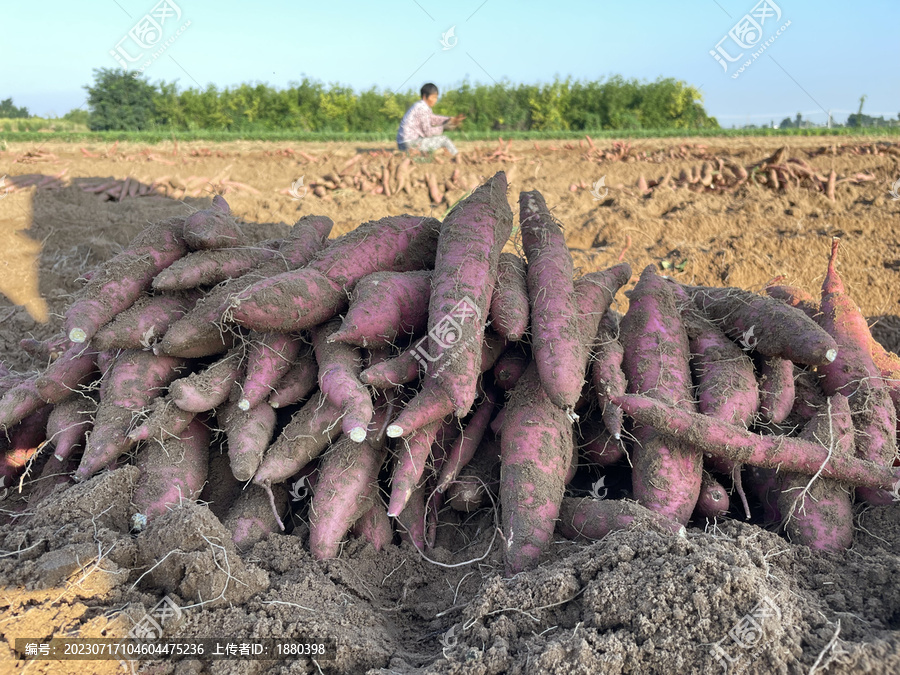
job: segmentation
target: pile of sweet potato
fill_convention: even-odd
[[[330,241],[328,217],[303,216],[284,239],[252,244],[221,196],[206,210],[151,225],[120,253],[92,273],[65,313],[65,335],[46,343],[22,342],[52,362],[39,376],[0,373],[0,424],[6,432],[0,479],[7,490],[32,481],[29,508],[61,485],[134,461],[143,473],[132,499],[135,529],[186,500],[204,499],[244,546],[287,526],[309,528],[309,545],[316,558],[335,557],[350,532],[384,548],[397,532],[421,550],[434,545],[438,523],[456,512],[498,506],[507,570],[513,573],[536,564],[557,528],[564,536],[598,538],[637,522],[680,535],[692,518],[725,516],[781,519],[792,541],[834,551],[853,541],[852,499],[889,503],[898,484],[895,401],[900,393],[900,360],[877,345],[837,275],[835,242],[820,301],[788,286],[770,286],[766,297],[738,289],[682,286],[647,267],[632,290],[624,317],[610,307],[633,274],[627,262],[576,278],[562,231],[538,191],[520,193],[518,221],[523,256],[503,251],[514,228],[505,174],[500,171],[455,206],[443,220],[407,215],[383,218]]]

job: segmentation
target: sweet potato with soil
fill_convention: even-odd
[[[586,419],[582,419],[577,427],[576,444],[578,454],[589,465],[604,467],[614,464],[625,456],[624,441],[615,438],[601,422],[590,414]]]
[[[610,395],[621,395],[625,393],[627,384],[622,367],[624,348],[618,338],[619,332],[619,318],[613,311],[608,309],[601,318],[593,347],[591,371],[591,383],[601,409],[604,424],[609,433],[616,439],[621,438],[623,413],[620,408],[609,401]]]
[[[50,364],[47,368],[35,381],[35,388],[44,400],[49,403],[59,403],[70,397],[80,385],[86,385],[92,381],[96,366],[97,351],[83,344],[74,344],[58,358]]]
[[[373,506],[361,516],[351,528],[351,532],[356,536],[363,538],[371,543],[377,552],[386,548],[391,542],[393,538],[393,532],[390,520],[386,512],[385,507],[380,495],[376,492],[373,496]]]
[[[808,476],[786,472],[780,475],[778,507],[783,516],[783,525],[788,538],[792,541],[814,549],[837,552],[852,546],[854,529],[852,500],[849,487],[831,479],[819,478],[811,483]],[[852,457],[854,450],[854,428],[848,399],[839,393],[829,397],[826,407],[804,427],[800,437],[811,442],[823,445],[837,455]]]
[[[501,171],[455,205],[440,226],[428,312],[428,359],[441,359],[443,369],[430,369],[427,379],[434,379],[453,404],[455,414],[460,418],[469,412],[475,399],[479,370],[479,347],[484,339],[488,307],[496,284],[500,252],[511,233],[513,216],[506,198],[507,184],[506,175]]]
[[[277,382],[268,398],[269,404],[274,408],[280,408],[300,402],[309,396],[318,387],[318,367],[313,352],[309,352],[297,358],[291,367]]]
[[[221,326],[224,312],[223,305],[232,294],[239,292],[260,281],[270,278],[283,272],[305,266],[323,246],[333,226],[333,220],[323,216],[307,216],[300,219],[281,243],[277,254],[271,259],[260,264],[242,276],[222,283],[197,302],[193,310],[169,327],[160,346],[160,352],[192,358],[206,356],[224,351],[230,343],[227,337],[230,333]]]
[[[803,312],[780,301],[736,288],[687,287],[686,288],[697,306],[735,342],[743,341],[764,356],[779,356],[794,362],[814,366],[824,365],[833,361],[837,356],[838,346],[834,339]]]
[[[232,533],[232,540],[239,550],[246,550],[265,538],[269,533],[279,532],[279,525],[272,511],[269,498],[264,489],[252,484],[245,488],[233,503],[222,520],[222,524]],[[275,485],[273,491],[275,505],[282,517],[289,511],[289,497],[287,491],[281,486]]]
[[[276,412],[271,406],[263,402],[244,412],[238,405],[228,404],[220,407],[217,412],[217,419],[226,433],[229,456],[233,475],[242,482],[251,480],[259,468],[262,458],[272,439],[276,424]]]
[[[342,412],[341,430],[353,441],[362,442],[366,437],[366,430],[374,415],[373,399],[358,377],[361,371],[362,355],[358,348],[349,345],[328,342],[328,337],[340,327],[340,319],[334,319],[312,330],[313,345],[319,369],[319,387],[332,404],[340,408]]]
[[[46,426],[48,418],[52,409],[52,405],[43,405],[35,411],[29,414],[14,427],[6,432],[8,439],[5,450],[0,446],[0,490],[10,487],[16,483],[28,464],[39,450],[46,437]]]
[[[513,390],[505,409],[504,423],[501,434],[501,474],[500,495],[503,531],[506,542],[505,555],[507,573],[517,573],[535,565],[550,541],[564,491],[566,474],[571,462],[574,446],[571,421],[564,411],[552,402],[541,383],[536,364],[532,363]]]
[[[198,500],[206,503],[211,511],[220,521],[224,519],[231,506],[242,493],[242,485],[232,474],[227,453],[211,450],[209,457],[207,481]],[[267,500],[267,509],[269,509]]]
[[[695,408],[689,364],[690,351],[688,337],[679,313],[672,285],[658,276],[651,264],[642,272],[639,282],[631,292],[629,309],[621,321],[620,340],[628,347],[625,351],[622,367],[628,382],[627,392],[643,394],[693,412]],[[633,492],[637,501],[651,510],[684,524],[688,521],[699,497],[702,477],[702,453],[690,444],[662,438],[656,429],[638,421],[633,430],[635,441],[632,455],[633,469]],[[611,396],[612,403],[623,397]]]
[[[10,389],[0,398],[0,431],[13,427],[29,415],[35,412],[47,403],[36,389],[36,376],[23,381]]]
[[[232,295],[222,308],[230,320],[253,330],[291,332],[314,326],[330,318],[347,307],[347,292],[352,290],[358,281],[369,274],[380,271],[400,272],[427,269],[432,264],[440,223],[436,219],[405,215],[387,217],[377,221],[369,221],[335,240],[304,268],[273,276]]]
[[[217,249],[240,246],[246,243],[247,238],[240,226],[231,214],[230,207],[221,195],[215,195],[211,208],[197,211],[187,218],[184,223],[184,239],[189,248],[193,250]]]
[[[519,193],[519,216],[523,247],[528,261],[526,279],[531,310],[531,346],[534,359],[543,386],[552,402],[560,408],[573,411],[582,390],[584,373],[571,363],[587,360],[590,344],[581,343],[573,279],[574,265],[560,225],[553,219],[541,194],[537,191]]]
[[[530,354],[519,346],[512,346],[500,355],[495,364],[492,370],[494,378],[494,382],[502,391],[508,391],[512,389],[524,373],[531,360]]]
[[[424,482],[412,492],[403,510],[396,517],[401,540],[407,541],[420,551],[424,551],[426,547],[426,501],[428,489]]]
[[[459,473],[471,460],[480,446],[492,417],[497,404],[498,398],[497,392],[492,387],[488,387],[483,398],[466,424],[461,434],[450,448],[438,478],[436,490],[442,493],[454,481]]]
[[[76,298],[69,306],[65,315],[65,328],[70,341],[82,344],[91,339],[101,327],[134,304],[149,287],[154,277],[161,271],[186,254],[187,249],[183,236],[183,218],[174,218],[147,227],[121,252],[102,265],[87,284],[76,294]]]
[[[645,396],[627,395],[615,399],[627,414],[637,422],[653,428],[662,436],[683,441],[707,453],[725,457],[737,462],[765,468],[776,468],[812,476],[821,470],[821,475],[857,486],[888,490],[900,476],[900,471],[862,459],[837,456],[828,457],[828,449],[818,443],[813,443],[801,438],[779,435],[758,435],[708,416],[684,410]]]
[[[712,519],[725,516],[728,512],[730,507],[730,502],[727,491],[717,480],[708,473],[704,473],[699,497],[695,509],[694,514],[698,517]]]
[[[485,440],[478,448],[472,459],[460,473],[454,482],[449,485],[446,491],[446,499],[449,506],[457,511],[468,513],[476,510],[486,504],[487,493],[496,494],[499,486],[500,472],[501,446],[497,441]]]
[[[856,439],[856,456],[890,468],[897,456],[896,432],[897,428],[897,414],[888,390],[871,357],[870,345],[872,340],[867,323],[856,304],[851,300],[836,269],[839,239],[834,237],[827,271],[822,288],[821,313],[818,317],[819,325],[833,337],[839,346],[837,359],[820,369],[822,390],[828,395],[839,393],[847,396],[857,432]],[[861,486],[856,495],[866,502],[876,505],[890,504],[893,500],[890,491],[871,490]]]
[[[186,377],[175,380],[170,384],[169,395],[174,403],[183,411],[197,413],[208,411],[217,407],[227,400],[234,384],[243,376],[243,349],[239,347],[231,350],[223,357],[203,370],[193,372]]]
[[[805,423],[817,415],[827,402],[826,397],[820,386],[818,377],[813,373],[794,366],[794,385],[796,393],[791,415],[800,421]]]
[[[253,246],[247,246],[196,251],[189,253],[158,274],[152,282],[152,288],[157,291],[174,291],[192,289],[201,286],[211,286],[232,278],[239,277],[260,264],[273,258],[276,254],[281,240],[267,240]]]
[[[119,348],[124,349],[132,349],[145,347],[162,337],[172,324],[187,314],[194,306],[201,296],[198,290],[180,293],[145,296],[141,297],[128,309],[118,315],[98,331],[91,341],[93,347],[100,350]]]
[[[319,474],[309,513],[310,536],[309,541],[310,550],[314,558],[321,560],[337,557],[341,541],[354,523],[375,504],[378,474],[387,454],[385,443],[386,438],[381,430],[387,420],[388,406],[380,405],[372,421],[373,429],[362,442],[357,442],[344,435],[323,455],[319,468]]]
[[[240,387],[241,396],[238,401],[238,407],[245,411],[260,405],[274,390],[274,386],[290,368],[299,353],[302,342],[299,337],[278,333],[265,333],[250,336],[251,344],[247,354],[244,368],[245,374]]]
[[[560,533],[570,539],[599,540],[614,531],[638,528],[642,525],[662,534],[674,534],[683,538],[687,535],[683,525],[630,500],[602,500],[587,498],[564,498],[560,510],[559,525]]]
[[[126,437],[129,442],[152,440],[163,442],[168,438],[179,437],[187,428],[196,416],[197,412],[185,411],[176,404],[171,395],[164,397],[158,397],[151,402],[149,413],[137,422],[135,428],[128,432]]]
[[[522,340],[528,330],[530,315],[530,307],[527,283],[525,262],[518,255],[507,252],[501,252],[498,265],[498,273],[496,289],[491,298],[489,310],[489,318],[492,326],[496,332],[508,340],[515,341]]]
[[[778,357],[769,357],[762,360],[759,371],[759,416],[762,421],[777,424],[782,423],[789,415],[795,400],[794,365],[791,361]]]
[[[339,329],[327,339],[363,347],[385,347],[393,345],[402,336],[423,334],[427,326],[428,299],[430,293],[432,272],[427,270],[407,272],[377,272],[362,278],[355,286],[350,298],[350,304]]]
[[[431,451],[436,439],[437,434],[443,423],[441,420],[436,420],[418,429],[411,435],[401,441],[395,451],[396,456],[393,468],[391,483],[391,493],[387,514],[391,517],[396,517],[403,511],[411,495],[422,479]]]
[[[77,448],[84,447],[87,433],[91,428],[98,403],[92,398],[85,396],[75,396],[54,406],[47,420],[46,432],[48,439],[55,447],[54,456],[60,461],[68,459]]]
[[[135,529],[141,530],[148,522],[187,501],[193,501],[200,495],[207,477],[210,435],[210,431],[200,418],[196,418],[178,439],[170,439],[163,443],[149,443],[138,455],[136,465],[141,471],[141,478],[135,490],[131,501],[136,509],[132,522]]]

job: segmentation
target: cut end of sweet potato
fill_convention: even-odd
[[[825,354],[825,358],[829,363],[834,362],[837,356],[837,349],[828,349]]]
[[[245,411],[249,411],[251,407],[250,402],[247,398],[243,398],[238,401],[237,406],[240,410]]]
[[[367,435],[366,430],[364,427],[357,426],[352,429],[349,434],[351,440],[358,443],[365,441]]]
[[[397,438],[402,436],[404,431],[402,427],[392,424],[387,427],[386,433],[389,438]]]
[[[86,331],[80,328],[74,328],[69,331],[69,340],[74,343],[78,343],[80,344],[86,342],[87,338]]]

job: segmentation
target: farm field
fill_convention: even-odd
[[[538,569],[506,580],[491,510],[448,515],[427,561],[405,542],[378,553],[360,540],[349,540],[339,559],[316,563],[307,550],[300,518],[290,535],[274,535],[243,552],[192,535],[200,530],[227,533],[205,506],[192,507],[171,518],[161,539],[149,547],[128,534],[129,495],[138,471],[125,468],[69,490],[55,502],[43,501],[25,525],[10,517],[0,528],[1,624],[0,660],[12,660],[11,638],[41,631],[81,636],[122,635],[168,592],[188,606],[194,593],[211,602],[184,610],[179,636],[330,637],[340,645],[336,660],[317,662],[326,673],[718,672],[725,650],[730,672],[793,672],[798,665],[826,674],[900,671],[900,504],[859,510],[854,548],[841,554],[817,554],[737,516],[689,527],[687,539],[674,540],[646,531],[619,532],[591,545],[558,538]],[[15,371],[39,370],[45,364],[19,347],[22,338],[46,339],[62,331],[61,315],[88,272],[109,258],[150,223],[209,207],[212,195],[220,192],[256,241],[282,236],[299,217],[312,214],[331,217],[336,237],[369,220],[406,213],[441,218],[455,202],[499,170],[506,171],[514,214],[520,191],[540,190],[564,231],[575,265],[583,274],[627,260],[637,276],[649,264],[685,283],[760,290],[775,277],[818,294],[834,236],[841,238],[840,274],[883,346],[900,353],[900,198],[891,197],[900,179],[900,144],[887,138],[705,138],[623,140],[591,139],[461,142],[459,156],[406,157],[385,143],[349,142],[118,143],[10,143],[0,156],[0,359]],[[151,672],[319,672],[313,664],[221,661],[212,666],[186,661]],[[123,672],[114,661],[32,663],[26,672]],[[755,634],[746,623],[761,595],[775,606]],[[23,491],[8,490],[0,509],[10,515],[30,495],[27,481]],[[135,584],[141,574],[173,549],[190,553]],[[621,292],[616,309],[628,308]]]

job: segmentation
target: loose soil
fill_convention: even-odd
[[[782,535],[736,518],[691,524],[684,539],[639,527],[587,545],[556,538],[537,569],[505,579],[494,513],[486,508],[470,514],[445,513],[428,561],[405,542],[379,552],[351,537],[336,560],[317,562],[307,553],[302,501],[287,534],[275,534],[240,552],[215,514],[205,505],[188,504],[155,521],[138,536],[129,531],[137,469],[126,466],[78,485],[61,486],[37,503],[34,484],[8,491],[0,509],[7,522],[0,526],[0,671],[20,673],[125,673],[117,661],[15,661],[14,638],[125,636],[166,594],[183,609],[181,618],[164,626],[166,636],[243,638],[296,636],[331,638],[339,645],[335,660],[148,662],[143,672],[164,673],[652,673],[719,672],[774,673],[892,673],[900,670],[900,504],[857,509],[854,548],[840,554],[822,554],[790,543]],[[590,162],[578,144],[513,142],[509,151],[519,161],[413,163],[411,191],[387,196],[344,189],[295,199],[281,193],[303,175],[307,184],[339,168],[360,149],[353,143],[293,144],[320,162],[280,152],[286,144],[247,143],[162,145],[153,148],[88,146],[93,158],[71,145],[45,144],[56,159],[25,165],[14,160],[38,146],[14,144],[0,154],[0,175],[66,173],[67,187],[0,194],[0,358],[15,371],[39,370],[44,364],[17,345],[24,337],[48,338],[61,330],[61,313],[82,283],[77,278],[111,256],[150,223],[210,206],[210,198],[138,197],[106,202],[80,189],[78,180],[226,175],[257,190],[227,193],[229,206],[258,240],[282,236],[301,215],[322,214],[335,220],[334,237],[366,221],[404,213],[442,217],[449,203],[433,204],[427,186],[414,181],[428,170],[441,186],[458,167],[465,186],[506,169],[514,214],[519,191],[539,189],[565,232],[577,268],[586,273],[627,259],[637,275],[649,263],[687,283],[759,290],[776,275],[815,293],[824,275],[832,236],[842,237],[840,273],[883,345],[896,352],[900,346],[900,204],[888,191],[900,175],[898,154],[855,154],[824,139],[705,139],[635,142],[650,160]],[[645,195],[635,188],[640,176],[651,179],[700,165],[698,157],[661,158],[670,149],[696,145],[746,166],[769,156],[781,146],[825,174],[873,173],[875,181],[838,184],[835,201],[800,187],[777,192],[760,185],[745,185],[733,193],[660,189]],[[608,192],[599,199],[576,185],[596,183],[603,176]],[[485,144],[462,144],[463,153],[488,156]],[[378,168],[386,156],[363,160]],[[450,204],[465,193],[448,191]],[[826,153],[807,155],[826,144]]]

